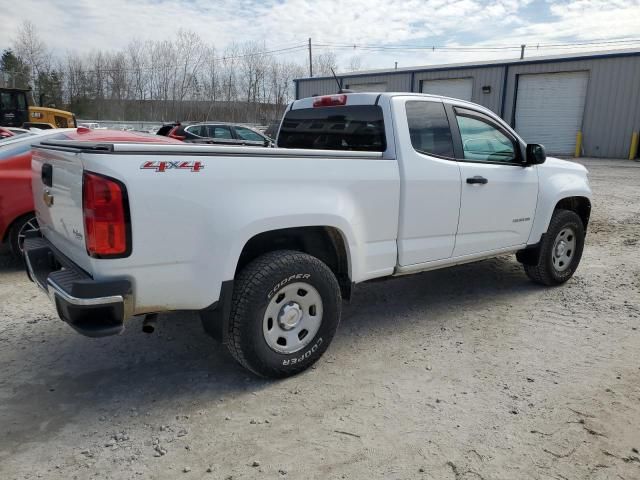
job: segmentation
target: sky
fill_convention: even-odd
[[[85,53],[97,49],[118,50],[132,41],[171,39],[180,28],[193,31],[221,51],[232,42],[258,41],[267,51],[299,46],[299,50],[288,50],[274,53],[280,58],[305,63],[308,53],[303,47],[311,36],[316,54],[329,50],[336,52],[340,71],[348,71],[353,57],[359,60],[361,69],[390,68],[397,62],[399,67],[519,57],[518,45],[527,44],[525,56],[545,55],[613,48],[640,48],[640,0],[502,0],[498,1],[462,0],[449,2],[441,0],[106,0],[0,0],[0,49],[10,47],[22,22],[30,20],[54,55],[70,51]],[[454,47],[515,46],[514,50],[478,51],[410,49],[404,46],[434,46]],[[543,45],[621,39],[636,39],[635,44],[612,44],[596,46],[550,48]],[[394,49],[376,50],[361,48],[368,45],[398,47]],[[336,44],[350,47],[320,46]]]

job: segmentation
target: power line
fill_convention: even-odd
[[[312,47],[322,50],[349,49],[371,52],[391,52],[406,53],[422,51],[469,52],[521,51],[522,45],[456,45],[452,46],[440,45],[382,44],[335,43],[331,42],[317,43],[308,42],[259,51],[241,54],[224,55],[207,59],[208,62],[223,62],[247,58],[296,53],[306,50],[310,51]],[[526,44],[531,49],[579,49],[610,46],[631,46],[640,44],[640,38],[611,38],[609,39],[597,39],[560,43],[550,43]],[[186,63],[176,64],[142,65],[138,67],[114,68],[81,69],[82,73],[114,73],[164,70],[172,68],[183,68]],[[25,72],[12,71],[3,72],[12,75],[21,75]]]
[[[469,46],[459,45],[455,46],[439,45],[384,45],[329,43],[317,43],[313,46],[325,48],[347,49],[377,51],[402,51],[400,50],[410,51],[431,50],[471,52],[472,51],[491,51],[516,50],[521,50],[521,45],[489,45]],[[543,48],[547,49],[564,48],[568,49],[600,46],[623,45],[632,45],[640,43],[640,38],[628,38],[627,39],[601,40],[547,44],[539,43],[534,46],[537,48]]]

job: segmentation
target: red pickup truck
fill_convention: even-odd
[[[36,135],[19,135],[0,143],[0,242],[9,244],[12,253],[18,257],[22,257],[22,246],[26,232],[39,229],[35,217],[31,186],[31,146],[45,140],[79,140],[95,142],[127,142],[164,144],[173,143],[183,143],[177,140],[160,136],[134,132],[127,132],[104,130],[92,130],[82,127],[75,129],[54,129],[41,132]]]

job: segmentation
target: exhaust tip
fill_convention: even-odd
[[[154,332],[155,330],[155,326],[151,324],[144,324],[142,328],[142,331],[145,333],[150,334]]]
[[[142,331],[145,333],[149,334],[154,333],[158,314],[147,314],[143,322]]]

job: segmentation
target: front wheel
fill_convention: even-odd
[[[575,272],[580,262],[584,246],[585,233],[584,226],[581,219],[575,212],[567,210],[556,210],[553,215],[549,227],[541,244],[536,264],[524,264],[525,272],[534,282],[550,286],[562,284],[571,278]]]
[[[310,255],[294,251],[282,250],[268,253],[254,260],[243,269],[237,278],[233,294],[228,341],[228,348],[236,360],[252,372],[264,377],[281,378],[293,375],[306,369],[318,360],[327,349],[339,324],[341,309],[341,296],[338,283],[332,271],[320,260]]]

